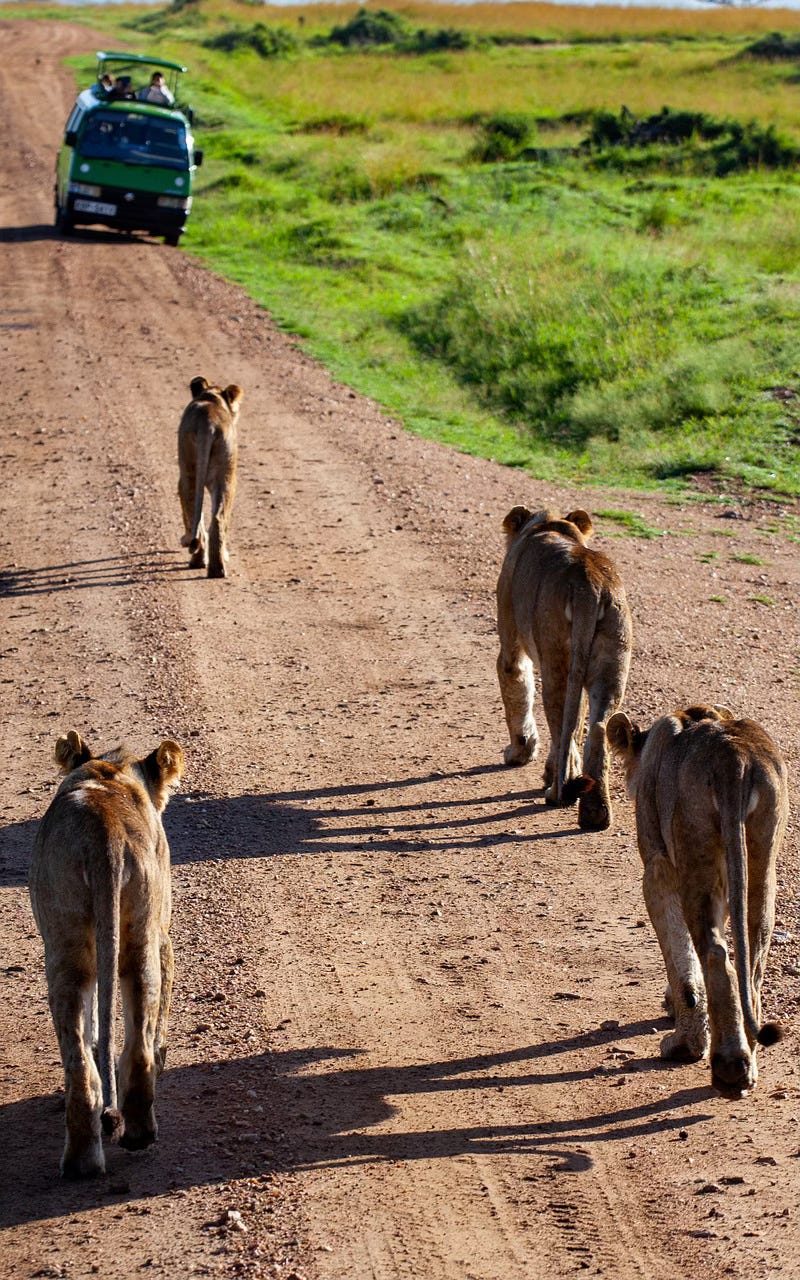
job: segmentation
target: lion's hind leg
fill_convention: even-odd
[[[60,1168],[64,1177],[74,1179],[99,1175],[105,1170],[101,1131],[102,1087],[94,1056],[92,1041],[93,1028],[87,1014],[93,1003],[93,977],[71,973],[66,965],[48,964],[48,981],[50,1008],[60,1048],[65,1078],[66,1141]]]
[[[604,830],[610,826],[613,818],[610,790],[610,756],[606,730],[608,720],[621,704],[624,693],[626,673],[617,672],[615,663],[603,662],[592,675],[589,687],[589,731],[585,739],[582,768],[584,777],[591,781],[579,798],[578,819],[581,829]]]
[[[533,715],[535,685],[531,660],[518,644],[512,647],[502,646],[497,661],[497,672],[510,740],[504,751],[504,761],[506,765],[525,765],[535,758],[538,748],[538,735]]]
[[[765,787],[761,804],[749,820],[747,826],[747,902],[746,907],[751,975],[751,989],[753,1013],[757,1024],[762,1024],[761,990],[774,927],[777,855],[784,835],[785,816],[778,796],[770,796]]]
[[[675,1061],[698,1061],[707,1054],[709,1046],[709,1034],[705,987],[699,961],[685,919],[679,893],[675,868],[666,856],[656,853],[646,862],[643,880],[643,892],[649,916],[656,932],[667,972],[675,1030],[662,1040],[660,1051],[662,1058]]]
[[[196,477],[196,466],[193,459],[191,465],[187,460],[180,470],[178,490],[184,526],[184,534],[181,539],[181,545],[190,551],[189,568],[205,568],[207,561],[207,537],[203,518],[201,517],[196,538],[192,536],[193,529]]]
[[[153,930],[153,936],[129,943],[120,962],[120,981],[125,1029],[125,1041],[118,1068],[120,1108],[124,1122],[124,1133],[119,1141],[127,1150],[139,1150],[151,1145],[158,1138],[154,1107],[156,1078],[158,1071],[156,1056],[156,1036],[161,1010],[161,958],[159,940]]]
[[[229,558],[227,546],[227,539],[235,490],[235,475],[227,475],[223,484],[212,490],[212,511],[209,529],[208,578],[223,578],[227,576],[226,562]]]
[[[571,736],[565,756],[566,762],[564,779],[559,778],[559,764],[562,754],[562,734],[567,683],[567,670],[559,661],[546,661],[543,657],[541,675],[542,703],[550,734],[551,741],[544,777],[547,802],[554,805],[563,804],[562,785],[581,773],[580,754],[576,745],[574,732]]]

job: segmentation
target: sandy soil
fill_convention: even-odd
[[[798,508],[787,505],[557,489],[417,439],[328,377],[247,298],[194,264],[186,252],[98,231],[58,240],[51,231],[53,158],[72,95],[61,57],[101,46],[83,27],[4,22],[0,85],[0,266],[3,282],[0,342],[7,408],[3,439],[1,709],[8,752],[2,763],[0,874],[0,1222],[7,1275],[127,1280],[137,1275],[453,1280],[536,1280],[582,1274],[628,1280],[800,1276],[797,831],[798,693]],[[688,700],[719,700],[764,722],[792,767],[793,823],[782,860],[776,936],[766,982],[766,1014],[786,1020],[786,1040],[761,1055],[761,1082],[751,1098],[729,1104],[709,1090],[707,1067],[661,1065],[663,967],[641,898],[632,809],[615,774],[615,822],[606,834],[579,833],[575,812],[544,807],[540,765],[509,771],[500,765],[505,729],[496,685],[493,588],[502,553],[501,518],[514,502],[636,511],[662,535],[645,542],[600,517],[598,544],[616,558],[628,584],[637,635],[627,709],[643,721]],[[108,1176],[90,1185],[62,1185],[57,1170],[63,1135],[61,1075],[26,882],[34,829],[54,790],[53,742],[69,726],[102,747],[123,738],[144,751],[169,734],[186,745],[189,776],[165,815],[174,867],[177,974],[170,1057],[159,1095],[160,1143],[139,1156],[110,1147]],[[229,581],[211,582],[186,567],[176,494],[175,433],[193,374],[244,386],[240,475]]]

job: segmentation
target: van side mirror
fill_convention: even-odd
[[[77,144],[77,132],[74,130],[68,130],[64,136],[64,141],[65,145],[73,147]]]
[[[199,168],[203,162],[203,158],[204,154],[202,149],[195,149],[194,154],[194,160],[195,166]]]

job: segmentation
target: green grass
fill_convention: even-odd
[[[211,0],[179,0],[166,8],[69,10],[134,49],[155,49],[188,62],[198,141],[206,155],[184,249],[242,285],[341,379],[376,399],[414,431],[554,481],[682,490],[698,475],[793,495],[800,493],[800,194],[796,65],[789,57],[766,61],[747,50],[778,23],[800,31],[800,15],[614,11],[536,5],[404,6],[391,21],[347,5],[288,10]],[[341,43],[354,18],[384,43],[360,49]],[[664,119],[685,133],[667,146],[644,135]],[[94,63],[75,61],[84,83]]]
[[[619,510],[600,510],[596,512],[596,516],[607,520],[619,526],[631,535],[643,539],[650,540],[664,536],[665,530],[656,528],[647,524],[641,515],[631,512]]]

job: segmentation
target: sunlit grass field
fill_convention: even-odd
[[[415,430],[557,480],[678,487],[699,475],[795,494],[800,491],[800,184],[800,12],[718,9],[700,12],[529,4],[385,5],[400,20],[380,45],[353,45],[332,33],[380,15],[377,6],[332,5],[286,8],[208,0],[178,0],[168,7],[70,10],[68,16],[108,30],[109,41],[182,59],[189,65],[197,138],[206,155],[184,248],[240,283],[348,383],[373,396]],[[785,42],[766,56],[753,43],[778,30]],[[681,136],[656,137],[665,119]],[[86,59],[75,67],[82,83],[93,69]]]

